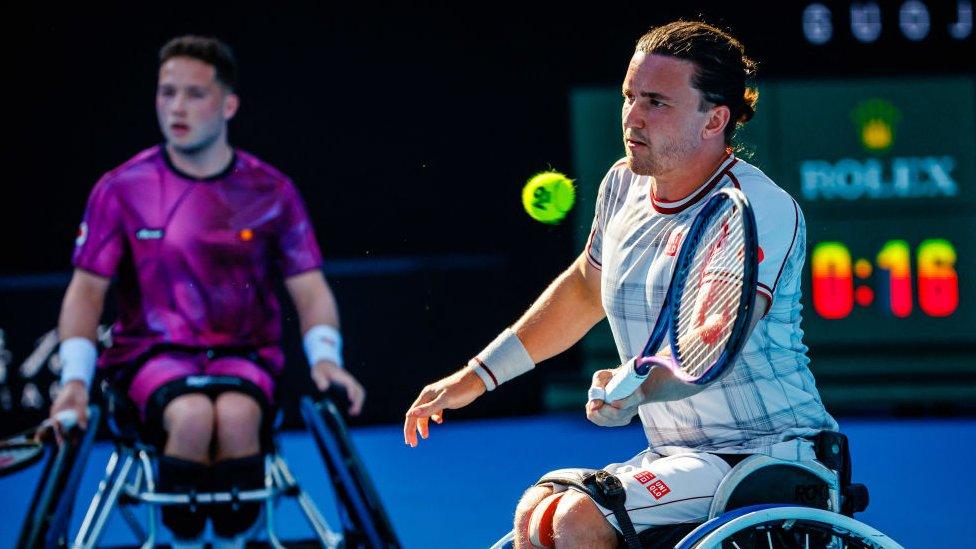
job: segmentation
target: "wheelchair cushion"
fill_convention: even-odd
[[[829,488],[820,478],[808,471],[787,464],[767,466],[745,477],[734,489],[729,497],[725,510],[727,511],[747,506],[774,503],[803,505],[827,510],[829,506]]]

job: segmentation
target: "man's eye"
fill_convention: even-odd
[[[160,95],[166,97],[171,97],[175,94],[175,90],[171,88],[162,88],[158,91]]]
[[[188,96],[192,98],[198,98],[196,99],[202,98],[206,96],[206,92],[204,90],[192,89],[188,91]]]
[[[654,99],[649,99],[650,106],[659,107],[665,106],[665,104],[658,100]]]

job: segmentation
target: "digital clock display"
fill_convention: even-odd
[[[928,239],[919,244],[914,257],[916,269],[912,268],[913,256],[909,243],[903,240],[891,240],[886,242],[876,256],[877,274],[869,259],[861,258],[854,261],[847,246],[840,242],[821,242],[814,247],[811,256],[812,299],[814,311],[823,319],[843,319],[850,315],[855,305],[868,308],[873,305],[898,318],[907,318],[913,313],[916,301],[921,313],[931,317],[947,317],[957,311],[959,304],[959,280],[955,269],[956,253],[952,244],[946,239]],[[913,284],[913,271],[916,276]]]
[[[967,274],[976,271],[976,217],[961,219],[930,216],[899,222],[876,219],[813,221],[809,227],[808,257],[803,280],[803,319],[804,339],[810,346],[835,344],[872,346],[883,343],[903,345],[928,344],[976,344],[976,286]]]

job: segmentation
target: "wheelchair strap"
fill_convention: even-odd
[[[637,534],[625,506],[626,498],[626,493],[622,484],[618,478],[605,470],[597,470],[578,468],[570,468],[553,471],[543,476],[535,485],[554,483],[573,487],[581,491],[589,496],[600,505],[612,511],[620,528],[628,549],[642,549]]]
[[[274,370],[260,354],[257,347],[251,346],[226,346],[204,347],[190,346],[173,343],[157,343],[129,362],[113,366],[112,369],[111,382],[114,386],[121,387],[123,394],[127,392],[134,378],[143,365],[151,359],[162,354],[175,352],[196,355],[205,353],[210,360],[228,357],[234,357],[246,359],[274,376]]]

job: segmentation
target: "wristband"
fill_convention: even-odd
[[[527,351],[513,330],[507,328],[481,352],[469,361],[468,368],[476,374],[484,383],[488,391],[492,391],[501,384],[533,369],[535,365]]]
[[[303,340],[304,350],[311,367],[323,360],[335,363],[338,367],[343,367],[342,356],[342,338],[338,329],[332,326],[322,324],[311,327],[305,334]]]
[[[61,367],[60,383],[63,388],[71,380],[80,380],[85,384],[86,388],[90,387],[94,375],[97,357],[97,349],[92,341],[84,337],[71,337],[61,342],[58,351]]]

